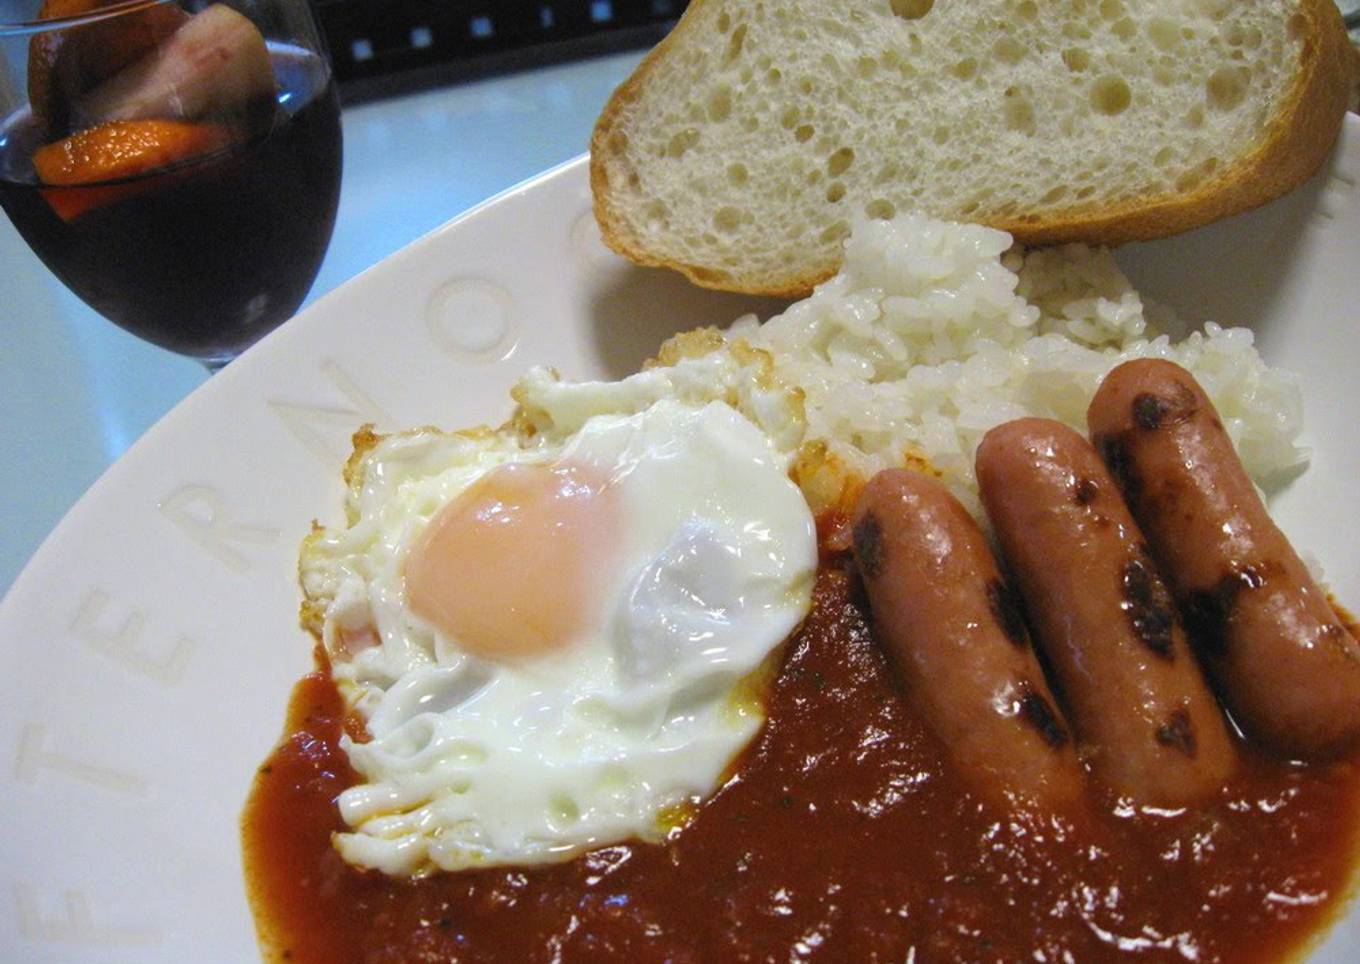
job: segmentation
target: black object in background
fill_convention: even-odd
[[[687,0],[312,0],[314,11],[326,39],[344,102],[353,102],[484,75],[654,45],[667,33],[687,5]]]

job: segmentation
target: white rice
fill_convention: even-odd
[[[844,268],[807,298],[762,324],[752,315],[738,320],[726,332],[686,332],[663,348],[659,364],[619,382],[568,383],[543,368],[529,372],[516,388],[517,424],[531,440],[559,440],[601,412],[637,412],[663,396],[698,404],[722,398],[750,417],[791,460],[794,474],[815,509],[834,504],[879,469],[926,460],[975,514],[981,516],[973,470],[974,450],[990,427],[1027,415],[1055,418],[1086,434],[1085,409],[1106,372],[1126,359],[1150,356],[1172,359],[1192,371],[1214,402],[1252,477],[1260,484],[1302,468],[1308,456],[1296,443],[1301,427],[1301,402],[1295,378],[1262,362],[1249,330],[1210,323],[1174,342],[1166,331],[1182,327],[1168,312],[1146,307],[1107,251],[1077,245],[1023,252],[1001,231],[907,215],[858,224],[847,243]]]
[[[781,378],[805,392],[806,439],[819,439],[861,476],[902,463],[907,453],[926,457],[976,511],[973,461],[976,446],[990,427],[1028,414],[1058,419],[1085,433],[1085,410],[1102,377],[1115,365],[1131,358],[1153,356],[1171,359],[1193,372],[1215,403],[1247,467],[1257,482],[1300,469],[1308,455],[1295,443],[1301,428],[1301,404],[1296,378],[1261,361],[1249,330],[1208,323],[1176,343],[1159,330],[1175,326],[1165,311],[1148,310],[1107,251],[1076,245],[1025,252],[1012,249],[1009,234],[906,214],[892,220],[861,223],[847,243],[845,266],[836,277],[761,326],[752,316],[738,321],[726,334],[771,351]]]

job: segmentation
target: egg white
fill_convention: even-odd
[[[335,839],[341,855],[350,863],[398,875],[499,864],[532,864],[567,859],[589,848],[631,838],[656,839],[674,807],[710,795],[764,718],[746,683],[808,612],[817,557],[813,519],[801,491],[788,479],[788,459],[766,432],[722,401],[694,405],[663,396],[637,411],[583,416],[563,438],[526,441],[508,433],[447,434],[431,431],[388,437],[363,454],[349,498],[350,527],[320,530],[304,546],[300,572],[307,598],[325,604],[321,631],[337,682],[367,723],[368,742],[342,741],[363,782],[342,793],[339,809],[350,830]],[[431,517],[485,473],[509,462],[550,464],[566,460],[604,471],[625,506],[622,544],[607,579],[606,603],[584,636],[568,648],[527,660],[495,661],[473,656],[410,610],[403,587],[403,564]]]

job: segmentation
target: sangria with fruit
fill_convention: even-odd
[[[339,112],[334,82],[304,0],[183,5],[167,2],[102,3],[98,0],[45,0],[35,21],[0,27],[7,68],[23,57],[27,103],[10,103],[0,131],[0,202],[24,239],[61,280],[101,314],[149,341],[217,367],[291,315],[307,294],[329,242],[338,200],[341,164]]]

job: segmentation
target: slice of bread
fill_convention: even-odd
[[[1106,245],[1170,235],[1264,203],[1298,185],[1321,163],[1340,128],[1353,68],[1350,47],[1334,0],[694,0],[678,25],[616,92],[597,123],[590,148],[595,211],[607,244],[638,263],[675,267],[703,286],[755,293],[796,296],[835,273],[852,220],[917,209],[938,217],[990,224],[1034,245],[1076,240]]]

